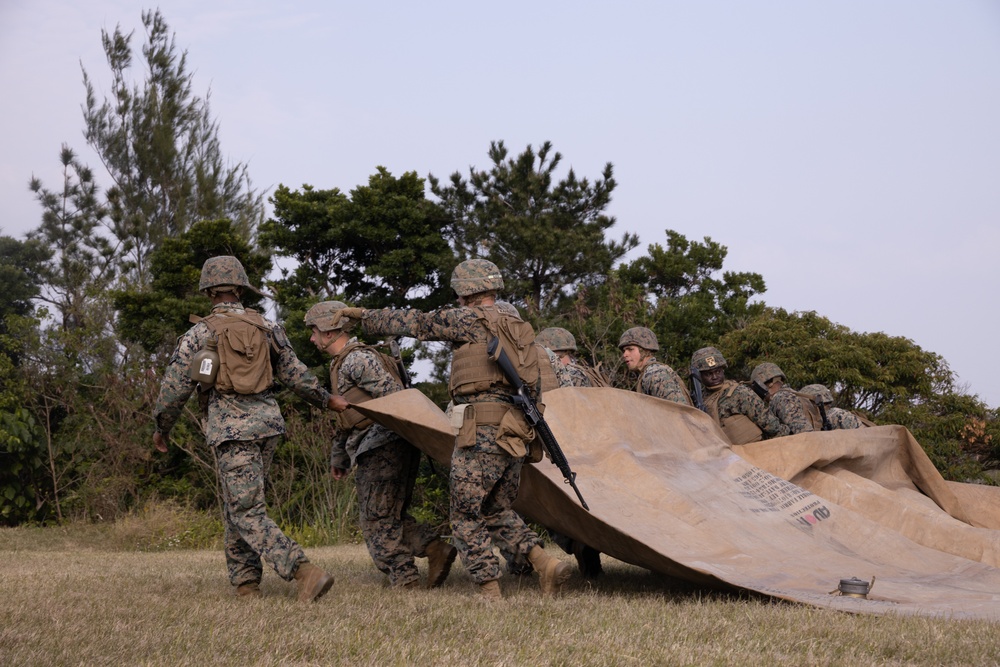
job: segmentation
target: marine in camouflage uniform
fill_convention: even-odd
[[[740,445],[765,439],[790,435],[790,429],[769,412],[768,407],[748,386],[725,378],[726,359],[714,346],[698,349],[692,356],[691,368],[693,373],[697,373],[705,391],[704,401],[707,413],[715,418],[733,445]]]
[[[552,350],[546,347],[541,346],[549,365],[554,385],[550,387],[546,386],[545,378],[543,373],[543,381],[542,390],[546,391],[560,387],[569,386],[585,386],[574,384],[580,380],[578,376],[583,374],[572,372],[570,368],[563,363],[558,355]]]
[[[857,415],[849,411],[840,408],[834,407],[834,402],[831,391],[824,385],[820,384],[812,384],[802,388],[800,392],[817,398],[824,406],[829,423],[834,430],[839,429],[851,429],[862,428],[864,425]]]
[[[560,386],[588,387],[599,386],[608,386],[602,380],[599,372],[595,369],[587,367],[575,356],[577,349],[575,338],[571,332],[561,327],[549,327],[539,333],[536,340],[558,360],[560,368],[556,371],[560,381]]]
[[[686,405],[693,406],[689,392],[678,374],[669,366],[656,360],[653,353],[660,349],[655,335],[650,329],[643,327],[633,327],[624,332],[620,339],[618,347],[623,351],[623,357],[630,371],[638,372],[639,376],[635,390],[643,394],[654,396]]]
[[[254,394],[222,393],[213,386],[207,390],[207,409],[203,425],[208,445],[215,449],[219,478],[223,494],[224,546],[230,581],[239,595],[257,596],[263,572],[262,558],[268,562],[282,579],[299,581],[298,598],[304,601],[314,600],[324,594],[333,584],[333,577],[310,563],[300,546],[282,532],[266,514],[265,489],[271,461],[285,431],[284,422],[271,387]],[[159,451],[167,451],[168,435],[197,385],[191,374],[192,359],[214,336],[206,317],[180,337],[167,367],[153,414],[156,430],[153,443]],[[268,319],[258,318],[267,332],[264,353],[270,353],[273,377],[315,406],[343,409],[347,401],[334,399],[297,358],[282,327]],[[242,288],[256,290],[250,285],[243,267],[234,256],[209,258],[203,267],[199,289],[212,299],[212,316],[254,315],[238,301]]]
[[[764,362],[755,367],[751,374],[751,380],[767,388],[769,396],[769,411],[783,424],[788,427],[790,434],[795,434],[817,430],[814,426],[813,419],[803,406],[802,396],[786,383],[786,379],[784,374],[776,364],[769,362]]]
[[[411,444],[381,424],[374,423],[353,409],[342,412],[331,451],[331,473],[334,479],[343,479],[352,466],[357,466],[356,483],[360,513],[360,526],[369,552],[377,568],[388,576],[392,587],[416,587],[419,583],[419,574],[414,557],[428,558],[428,587],[437,587],[443,583],[456,556],[456,549],[442,540],[430,526],[416,521],[408,512],[417,476],[421,452]],[[311,341],[320,351],[333,356],[330,368],[331,385],[337,394],[355,404],[401,391],[404,387],[388,368],[378,350],[360,344],[340,323],[334,324],[335,313],[348,306],[339,301],[327,301],[315,305],[305,315],[305,324],[312,329]]]
[[[345,309],[341,314],[361,321],[364,333],[378,335],[402,335],[424,340],[451,341],[454,349],[450,387],[454,404],[453,417],[464,415],[451,460],[450,487],[450,518],[455,542],[464,565],[486,599],[496,600],[502,597],[498,582],[501,575],[500,561],[493,550],[495,546],[519,560],[528,559],[539,574],[541,591],[546,595],[557,593],[570,574],[568,565],[545,553],[539,538],[512,508],[518,490],[527,437],[496,423],[496,415],[503,413],[503,419],[521,419],[511,397],[513,391],[495,365],[486,358],[485,347],[494,336],[493,327],[510,327],[515,318],[495,306],[495,293],[504,286],[498,267],[486,260],[474,259],[460,263],[452,273],[451,285],[458,296],[459,306],[426,313],[414,310],[385,309],[381,310]],[[495,374],[490,382],[465,384],[460,380],[470,367]],[[540,380],[532,389],[537,393]],[[468,416],[475,413],[474,423]]]

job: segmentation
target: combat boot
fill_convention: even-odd
[[[293,576],[298,583],[298,600],[304,602],[310,602],[319,598],[331,588],[334,582],[334,577],[320,568],[307,561],[300,563]]]
[[[258,582],[249,582],[238,585],[236,589],[236,595],[240,597],[250,597],[257,598],[262,597],[262,593],[260,590]]]
[[[562,586],[571,575],[571,567],[566,563],[546,553],[541,546],[535,545],[528,554],[528,558],[539,575],[539,584],[543,595],[548,596],[554,595],[560,591]]]
[[[597,579],[603,572],[600,555],[600,552],[580,542],[573,542],[572,547],[572,552],[577,562],[579,570],[584,577],[590,579]]]
[[[428,588],[435,588],[441,586],[447,577],[457,554],[457,548],[441,539],[438,539],[431,543],[426,550],[428,561]]]
[[[490,602],[497,601],[501,601],[503,598],[499,584],[497,580],[491,580],[479,585],[480,599]]]

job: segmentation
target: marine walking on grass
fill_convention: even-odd
[[[371,557],[378,569],[388,576],[391,587],[412,588],[419,586],[419,575],[414,558],[428,558],[428,587],[439,587],[447,577],[457,553],[455,547],[442,540],[432,527],[416,521],[409,513],[421,452],[407,441],[383,425],[375,423],[351,407],[339,415],[331,453],[331,474],[335,480],[343,479],[355,465],[361,530]],[[348,306],[340,301],[324,301],[313,306],[305,315],[305,323],[312,331],[311,342],[322,352],[331,356],[330,377],[332,390],[354,405],[398,392],[404,389],[394,362],[375,348],[363,344],[349,334],[350,320],[337,317],[337,313]]]
[[[259,596],[264,559],[284,581],[297,580],[299,601],[313,601],[327,592],[334,583],[333,576],[310,562],[298,543],[287,537],[266,513],[265,488],[272,459],[286,429],[271,384],[276,380],[316,407],[343,410],[349,405],[343,398],[332,396],[297,358],[282,327],[239,303],[244,289],[258,292],[249,282],[243,266],[235,257],[221,256],[208,259],[202,268],[199,289],[211,299],[212,311],[180,337],[166,369],[153,414],[156,429],[153,438],[157,451],[166,452],[169,434],[191,395],[197,390],[204,406],[203,425],[208,445],[214,448],[223,500],[224,546],[230,582],[240,596]]]
[[[548,595],[558,592],[570,575],[570,566],[545,552],[540,539],[511,507],[518,491],[522,464],[534,435],[523,414],[514,406],[511,385],[487,351],[488,344],[495,338],[510,341],[510,354],[519,375],[537,399],[540,383],[538,352],[530,325],[496,307],[496,297],[504,282],[497,266],[487,260],[475,259],[462,262],[452,272],[451,284],[460,306],[427,313],[415,310],[346,308],[340,314],[361,321],[364,333],[387,336],[408,336],[423,340],[451,341],[453,352],[449,389],[453,400],[452,423],[457,433],[451,464],[450,483],[450,518],[456,545],[464,565],[486,600],[502,599],[499,583],[501,568],[494,545],[518,559],[528,560],[539,574],[541,592]]]

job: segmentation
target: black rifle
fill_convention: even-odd
[[[400,377],[401,383],[404,389],[409,389],[411,386],[411,380],[402,358],[399,344],[397,338],[393,337],[388,342],[391,354],[395,361]]]
[[[493,337],[488,344],[487,352],[490,357],[495,360],[509,383],[515,388],[515,393],[511,397],[515,405],[521,409],[530,425],[534,428],[546,451],[551,461],[559,470],[564,478],[564,482],[572,487],[584,509],[590,510],[575,482],[576,473],[572,471],[566,458],[553,434],[531,398],[526,387],[514,368],[505,351],[499,344],[499,338]]]
[[[769,402],[769,393],[768,388],[764,385],[758,380],[754,380],[750,382],[750,387],[765,403]]]
[[[707,409],[704,402],[703,393],[703,385],[701,381],[700,372],[697,368],[691,365],[690,370],[694,392],[694,399],[695,407],[702,411],[707,413]]]
[[[814,401],[818,408],[822,419],[822,426],[821,430],[826,431],[834,430],[833,424],[829,421],[824,403],[821,400],[819,396],[814,396]]]

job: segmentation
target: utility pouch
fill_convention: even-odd
[[[473,446],[476,441],[476,429],[475,408],[473,404],[454,405],[450,418],[452,428],[456,436],[456,448],[467,448]]]
[[[527,444],[534,440],[535,434],[534,430],[528,423],[523,413],[518,409],[512,409],[507,412],[501,420],[497,431],[496,444],[512,456],[516,458],[525,457],[528,453]]]

